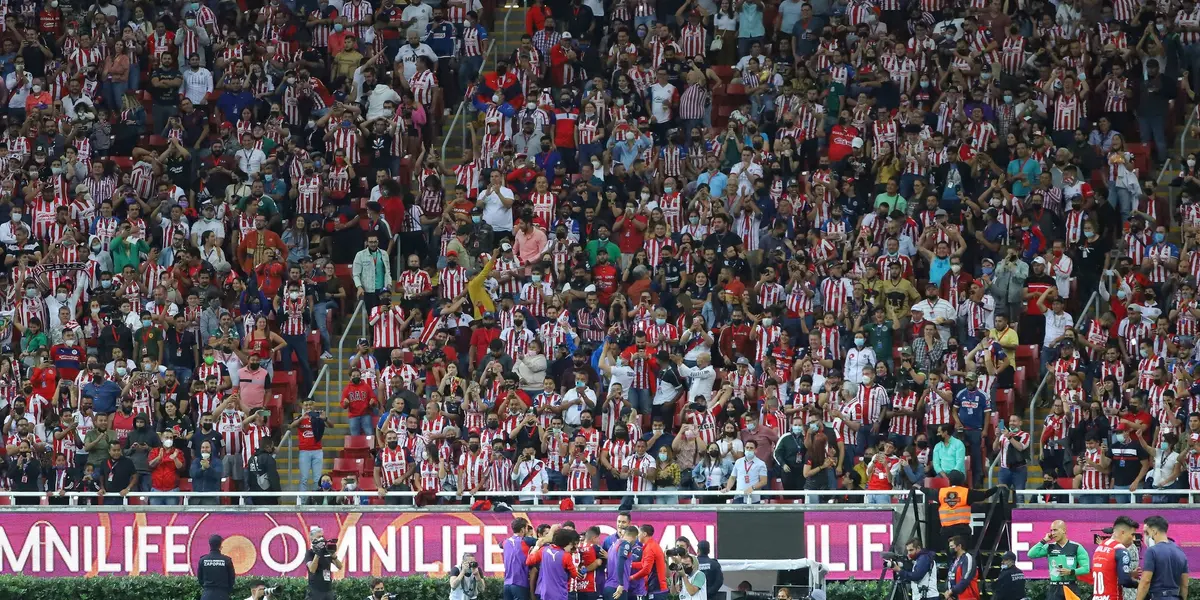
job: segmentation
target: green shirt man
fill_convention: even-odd
[[[1067,539],[1065,524],[1061,519],[1052,523],[1050,532],[1027,552],[1030,559],[1047,558],[1051,581],[1069,584],[1077,583],[1077,577],[1090,573],[1090,562],[1088,553],[1081,545]]]

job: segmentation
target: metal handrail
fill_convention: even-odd
[[[288,423],[284,423],[285,430],[276,446],[276,455],[283,453],[286,447],[286,460],[285,464],[289,466],[295,464],[295,451],[297,450],[293,442],[294,438],[291,434],[291,429],[286,427]]]
[[[1036,417],[1037,399],[1041,397],[1046,387],[1053,378],[1053,372],[1047,372],[1042,378],[1037,387],[1028,399],[1028,423],[1031,447],[1036,439]],[[1094,311],[1093,318],[1098,318],[1100,313],[1099,290],[1095,290],[1079,312],[1079,318],[1082,319],[1090,309]],[[993,485],[995,469],[998,465],[1000,456],[996,455],[987,465],[987,479],[989,488]]]
[[[736,492],[726,492],[702,490],[689,491],[679,490],[630,493],[626,491],[589,491],[573,492],[553,491],[537,494],[524,494],[517,492],[482,492],[476,495],[465,494],[460,497],[454,492],[439,492],[436,497],[457,501],[443,506],[468,506],[478,499],[494,499],[498,497],[531,497],[534,506],[544,503],[556,504],[561,498],[624,498],[632,495],[638,498],[669,497],[698,499],[703,498],[719,498],[730,499],[742,495]],[[147,498],[164,497],[181,499],[185,507],[192,498],[239,498],[239,502],[249,498],[290,498],[299,497],[365,498],[378,497],[378,490],[332,491],[315,491],[285,490],[278,492],[221,491],[215,492],[130,492],[125,498]],[[764,497],[801,498],[827,498],[832,495],[859,498],[875,495],[885,495],[902,502],[913,491],[924,496],[925,490],[830,490],[810,491],[806,490],[784,491],[769,490],[754,494],[760,499]],[[1107,496],[1131,493],[1118,488],[1097,490],[1067,489],[1044,490],[1036,489],[1013,490],[1018,499],[1018,504],[1039,504],[1036,500],[1037,496],[1048,495],[1066,498],[1068,504],[1074,504],[1082,496]],[[31,498],[64,497],[74,500],[80,498],[97,498],[95,492],[67,492],[63,493],[2,491],[0,498]],[[1187,505],[1196,504],[1196,493],[1189,489],[1146,489],[1132,493],[1186,498]],[[903,509],[900,503],[883,504],[860,502],[836,505],[838,507]],[[385,494],[389,498],[414,498],[418,493],[409,491],[396,491]],[[688,508],[687,504],[652,505],[644,504],[647,508],[656,506],[671,509]],[[711,509],[713,505],[693,504],[698,508]],[[6,511],[21,508],[17,506],[7,506]],[[1035,499],[1022,502],[1022,497]],[[40,506],[28,506],[35,509]]]
[[[436,496],[444,499],[461,500],[454,505],[466,506],[474,503],[475,499],[493,499],[497,497],[530,497],[534,506],[551,499],[555,504],[562,498],[590,497],[595,498],[624,498],[630,496],[641,498],[664,497],[691,498],[695,500],[702,498],[730,498],[743,497],[742,493],[701,490],[687,491],[686,490],[631,492],[625,491],[551,491],[534,494],[526,494],[518,492],[482,492],[476,495],[464,494],[460,496],[455,492],[438,492]],[[332,491],[314,491],[284,490],[279,492],[265,491],[171,492],[167,491],[129,492],[123,501],[128,504],[128,498],[180,498],[185,507],[190,499],[201,498],[238,498],[241,505],[248,498],[282,498],[299,497],[366,498],[379,496],[378,490]],[[824,490],[820,491],[798,490],[768,490],[756,492],[753,496],[761,500],[765,497],[814,498],[827,498],[834,495],[865,499],[869,496],[889,496],[902,502],[917,493],[924,500],[925,490],[899,489],[886,491],[870,490]],[[95,492],[67,492],[63,493],[0,491],[0,498],[63,497],[73,499],[98,497]],[[389,498],[415,498],[418,493],[410,491],[389,491],[385,494]],[[899,508],[900,504],[884,504],[861,502],[860,506],[884,508]],[[662,505],[677,509],[677,505]],[[842,503],[839,507],[849,506]]]
[[[449,142],[458,123],[460,118],[464,115],[468,102],[465,98],[459,105],[448,128],[441,147],[441,155],[444,160]],[[489,38],[490,42],[481,63],[479,75],[482,75],[487,66],[488,62],[496,48],[497,44],[495,38]],[[507,45],[507,30],[509,19],[515,10],[509,9],[506,14],[503,24],[504,44]],[[463,119],[463,132],[462,136],[464,148],[467,142],[466,127],[467,120]]]
[[[338,342],[338,366],[337,370],[338,374],[338,389],[344,389],[344,382],[343,367],[345,364],[344,351],[345,342],[350,330],[349,324],[357,317],[363,319],[363,332],[366,333],[365,303],[363,299],[359,299],[355,307],[355,309],[346,321],[346,325]],[[326,396],[328,402],[328,394]]]
[[[325,387],[325,410],[327,415],[331,409],[329,401],[329,364],[325,363],[321,368],[311,387],[307,398],[312,400],[315,394],[318,386],[323,380]]]

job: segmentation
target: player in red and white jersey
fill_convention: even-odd
[[[1119,516],[1113,524],[1111,537],[1098,545],[1092,556],[1091,567],[1093,597],[1097,600],[1123,600],[1126,590],[1138,587],[1138,579],[1135,579],[1137,567],[1136,560],[1127,549],[1135,540],[1135,533],[1138,527],[1137,522],[1127,516]]]

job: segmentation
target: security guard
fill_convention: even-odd
[[[991,585],[993,600],[1028,600],[1024,573],[1016,565],[1016,555],[1011,552],[1005,552],[1001,558],[1001,570]]]
[[[224,539],[219,535],[215,534],[209,537],[210,552],[200,558],[196,571],[202,591],[200,600],[230,600],[236,577],[232,559],[228,556],[221,554],[220,549]]]
[[[1062,520],[1057,520],[1052,523],[1050,532],[1029,550],[1027,556],[1031,559],[1047,557],[1050,576],[1050,584],[1046,592],[1046,600],[1065,600],[1064,588],[1070,588],[1076,598],[1081,597],[1076,578],[1090,573],[1090,561],[1088,553],[1084,547],[1068,539],[1065,524]]]
[[[1144,535],[1148,547],[1146,551],[1142,575],[1137,592],[1137,600],[1176,600],[1188,598],[1189,592],[1188,562],[1185,553],[1167,536],[1168,522],[1162,516],[1152,516],[1144,519]]]
[[[951,485],[937,490],[938,510],[943,542],[948,541],[951,537],[960,536],[969,542],[973,539],[971,525],[971,505],[995,495],[1000,489],[999,487],[984,491],[974,490],[966,487],[964,474],[960,471],[952,471],[946,474]]]

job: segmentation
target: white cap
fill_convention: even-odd
[[[507,252],[513,250],[512,245],[506,242],[502,243],[500,248],[502,252]]]
[[[587,293],[593,293],[597,292],[597,288],[594,284],[590,284],[584,288],[584,292]]]
[[[1034,257],[1033,263],[1037,264],[1041,264],[1046,265],[1046,261],[1043,257],[1039,256],[1035,258]]]
[[[563,32],[561,36],[561,39],[572,39],[572,35],[568,30],[567,32]]]
[[[852,140],[851,144],[852,148],[858,149],[864,147],[864,142],[862,138],[857,138],[857,137]]]

